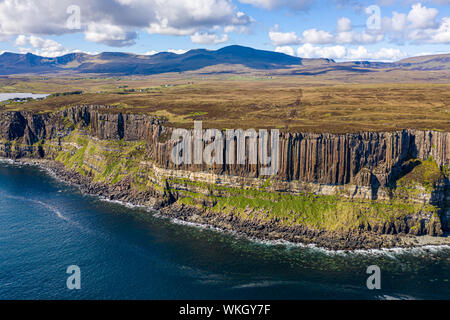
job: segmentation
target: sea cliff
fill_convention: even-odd
[[[449,178],[450,156],[450,132],[407,130],[391,132],[366,132],[351,134],[279,133],[279,169],[276,175],[268,177],[261,174],[261,164],[250,164],[248,160],[243,164],[173,164],[171,153],[176,141],[171,139],[173,129],[165,118],[142,114],[121,113],[120,108],[108,106],[77,106],[55,112],[35,114],[30,112],[12,111],[0,113],[0,157],[14,159],[35,159],[53,168],[63,179],[79,185],[86,192],[159,209],[164,215],[187,221],[206,224],[260,238],[275,240],[282,239],[295,242],[312,243],[334,248],[365,248],[397,245],[401,237],[411,235],[439,236],[450,229],[450,187]]]

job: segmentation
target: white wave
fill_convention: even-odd
[[[224,232],[235,235],[239,235],[238,234],[237,232],[229,231],[225,231],[219,228],[215,227],[211,225],[198,223],[186,221],[180,219],[174,218],[169,218],[170,221],[175,224],[188,226],[198,228],[198,229],[213,230],[219,232]],[[159,214],[154,214],[155,217],[166,218],[168,218],[163,215]]]
[[[41,201],[37,200],[35,200],[35,202],[46,208],[51,211],[55,213],[57,217],[63,220],[67,221],[71,221],[70,219],[66,217],[55,207]]]
[[[239,285],[232,287],[232,289],[238,289],[257,288],[262,288],[280,285],[291,285],[296,284],[299,282],[291,281],[278,281],[262,280],[264,281],[255,282]]]
[[[11,159],[1,158],[0,159],[0,163],[13,164],[15,164],[15,161]]]
[[[27,202],[29,202],[37,204],[43,207],[52,212],[59,218],[66,221],[71,222],[71,220],[65,216],[55,207],[39,200],[31,199],[23,197],[9,195],[5,195],[5,198]]]
[[[146,206],[140,205],[136,205],[132,203],[116,200],[111,200],[105,197],[93,195],[89,195],[97,198],[103,201],[118,204],[130,208],[140,208],[152,213],[155,218],[169,218],[172,223],[203,229],[206,229],[229,234],[236,236],[245,238],[253,242],[265,245],[280,245],[288,247],[293,247],[304,248],[321,252],[328,255],[380,255],[387,256],[393,259],[397,259],[397,256],[406,253],[436,253],[445,250],[450,250],[450,245],[446,244],[436,245],[437,244],[424,245],[406,248],[402,247],[372,249],[333,250],[313,244],[296,243],[280,239],[281,240],[265,240],[247,236],[237,231],[225,230],[206,224],[189,222],[179,219],[167,217]],[[43,164],[38,162],[23,162],[4,158],[0,158],[0,162],[4,162],[15,165],[27,165],[36,166],[50,175],[59,181],[69,185],[71,184],[61,179],[60,179],[54,171]]]
[[[265,240],[247,236],[239,232],[235,231],[225,230],[206,224],[190,222],[174,218],[170,218],[170,221],[177,224],[193,227],[201,229],[206,229],[224,233],[244,238],[256,243],[269,246],[281,245],[290,248],[301,248],[313,250],[329,255],[342,255],[346,256],[353,255],[363,255],[386,256],[392,259],[398,259],[398,256],[407,253],[425,253],[429,252],[436,253],[446,249],[450,251],[450,245],[442,244],[444,245],[425,245],[418,247],[407,248],[399,247],[375,249],[364,249],[342,250],[336,250],[330,249],[313,244],[296,243],[280,239],[281,240]],[[159,214],[154,214],[154,217],[167,218],[166,216]]]
[[[132,209],[137,208],[144,209],[148,209],[148,207],[141,205],[136,205],[132,203],[118,200],[112,200],[108,198],[102,196],[90,195],[89,195],[97,198],[102,201],[110,203],[116,204]]]
[[[416,298],[411,296],[405,295],[380,295],[382,296],[377,296],[378,299],[383,300],[419,300]]]

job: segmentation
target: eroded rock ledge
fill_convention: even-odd
[[[83,186],[84,191],[114,199],[158,208],[166,215],[188,221],[211,224],[217,227],[267,239],[279,239],[307,243],[325,241],[334,247],[347,248],[391,246],[399,242],[379,235],[440,235],[449,228],[449,193],[450,137],[448,132],[411,130],[338,135],[332,134],[280,133],[280,169],[278,175],[268,179],[260,175],[260,165],[174,165],[170,159],[171,150],[175,142],[170,139],[172,129],[164,119],[140,114],[123,114],[116,108],[105,106],[79,106],[49,114],[32,114],[25,112],[8,112],[0,114],[0,156],[13,159],[28,158],[49,160],[65,180]]]

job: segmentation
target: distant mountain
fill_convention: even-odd
[[[0,57],[0,74],[23,73],[34,72],[45,72],[54,68],[55,62],[57,58],[46,58],[38,56],[31,54],[20,54],[5,52]]]
[[[450,54],[438,54],[440,55],[435,55],[421,56],[404,59],[399,61],[395,63],[395,65],[403,68],[417,70],[440,70],[445,69],[450,70]]]
[[[434,55],[420,56],[408,58],[391,63],[385,62],[358,61],[340,63],[340,65],[349,65],[362,67],[369,68],[374,68],[383,69],[390,68],[414,70],[450,70],[450,54],[441,54],[439,55]]]
[[[183,54],[178,54],[163,52],[151,56],[112,52],[106,52],[96,55],[91,55],[80,53],[74,53],[55,58],[46,58],[30,54],[3,53],[0,57],[0,74],[27,73],[43,73],[65,71],[69,70],[79,73],[97,73],[120,74],[126,75],[133,74],[149,75],[170,72],[179,72],[196,70],[210,66],[225,64],[240,65],[254,69],[278,69],[302,65],[302,59],[281,53],[259,50],[235,45],[212,51],[203,49],[191,50]]]
[[[41,57],[30,53],[26,54],[19,54],[6,52],[0,55],[0,75],[17,74],[37,74],[67,72],[72,73],[87,73],[117,75],[148,75],[175,72],[195,71],[202,69],[217,72],[233,72],[239,65],[247,69],[260,70],[295,69],[294,74],[315,74],[333,71],[365,72],[369,69],[395,69],[418,70],[450,70],[450,54],[418,57],[406,59],[393,63],[360,61],[337,63],[330,59],[304,59],[276,52],[261,50],[235,45],[217,50],[209,50],[201,49],[191,50],[183,54],[177,54],[166,52],[159,53],[151,56],[117,52],[105,52],[95,55],[91,55],[83,53],[73,53],[54,58]]]

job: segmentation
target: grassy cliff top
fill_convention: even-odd
[[[27,110],[35,112],[50,112],[71,106],[83,104],[112,105],[117,106],[116,112],[141,113],[166,117],[170,125],[178,127],[193,127],[193,120],[202,120],[204,127],[219,128],[277,128],[286,131],[345,133],[363,131],[389,131],[405,129],[426,129],[449,131],[450,125],[450,84],[428,84],[424,83],[410,84],[378,84],[374,83],[360,84],[340,84],[336,82],[306,82],[296,77],[234,77],[224,79],[209,79],[197,78],[179,80],[175,78],[105,79],[94,78],[76,79],[65,78],[33,79],[0,79],[0,92],[45,92],[50,93],[83,90],[83,95],[52,96],[42,101],[19,103],[11,103],[0,107],[0,110]]]

